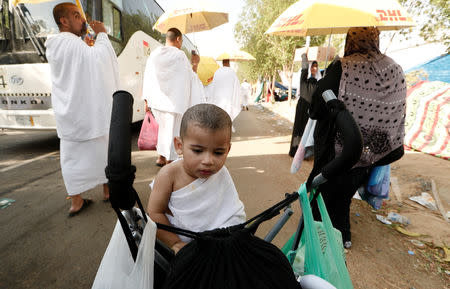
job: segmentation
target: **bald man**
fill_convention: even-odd
[[[159,47],[151,52],[150,56],[147,61],[146,68],[144,75],[143,96],[151,110],[159,126],[157,146],[158,158],[155,165],[162,166],[178,158],[174,145],[174,138],[179,136],[180,125],[183,113],[190,107],[197,104],[206,102],[203,85],[195,72],[199,59],[199,55],[193,55],[192,60],[192,68],[186,55],[181,49],[183,40],[181,32],[176,28],[170,28],[166,35],[166,45]]]
[[[107,164],[108,139],[112,105],[112,95],[119,87],[119,82],[117,58],[106,33],[103,23],[95,21],[90,24],[97,36],[95,43],[86,43],[80,38],[86,34],[86,22],[83,18],[79,9],[74,3],[62,3],[55,6],[53,10],[54,19],[59,28],[60,33],[46,41],[46,55],[51,69],[52,91],[52,102],[60,145],[60,158],[62,174],[67,192],[71,199],[71,206],[69,210],[69,217],[74,216],[88,206],[92,201],[81,197],[81,193],[93,188],[99,184],[103,184],[103,199],[108,201],[109,195],[107,181],[104,170]]]

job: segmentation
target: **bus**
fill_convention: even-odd
[[[0,128],[9,129],[56,130],[56,126],[51,101],[51,89],[50,68],[45,56],[45,42],[48,36],[58,33],[58,28],[53,18],[52,10],[56,4],[64,2],[75,2],[66,0],[46,1],[34,1],[34,3],[23,3],[19,0],[0,0]],[[156,1],[152,0],[80,0],[88,19],[102,21],[105,25],[110,40],[118,57],[119,71],[122,89],[126,90],[134,96],[133,115],[133,123],[142,120],[145,114],[145,104],[142,96],[143,74],[145,70],[146,61],[152,50],[164,44],[165,38],[162,34],[152,28],[156,21],[164,11]],[[190,59],[192,49],[199,52],[189,39],[183,35],[183,50]]]

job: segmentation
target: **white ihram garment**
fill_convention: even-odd
[[[211,103],[213,89],[211,88],[214,87],[210,84],[205,86],[204,87],[205,94],[206,98],[206,102],[208,103]]]
[[[105,174],[105,167],[107,166],[108,144],[108,134],[97,138],[81,142],[77,142],[61,139],[60,146],[60,159],[63,178],[67,192],[70,196],[79,194],[91,189],[100,184],[108,183]]]
[[[208,101],[209,102],[218,106],[225,110],[233,121],[241,111],[240,101],[241,95],[241,88],[240,83],[236,74],[230,67],[220,67],[215,73],[212,83],[209,85],[212,85],[212,92]]]
[[[119,78],[117,58],[106,33],[99,33],[94,46],[90,47],[72,32],[62,32],[46,41],[46,55],[51,69],[52,89],[52,104],[55,116],[58,136],[61,140],[61,165],[64,182],[69,195],[76,195],[106,181],[104,170],[106,165],[106,160],[108,145],[109,124],[111,119],[112,95],[119,87]]]
[[[168,160],[174,160],[178,158],[178,155],[175,150],[174,143],[174,137],[179,136],[179,134],[182,116],[181,114],[160,111],[156,109],[152,109],[152,111],[157,123],[159,124],[158,135],[158,139],[156,148],[159,155],[164,156]]]
[[[251,85],[247,82],[243,82],[241,85],[241,105],[244,106],[248,106],[248,97],[250,96],[251,92]]]
[[[173,142],[174,137],[179,135],[179,131],[182,115],[189,107],[199,103],[206,102],[203,86],[197,75],[193,72],[190,63],[183,51],[173,46],[161,46],[154,50],[148,58],[144,75],[143,96],[154,113],[156,120],[159,125],[157,152],[168,160],[173,160],[177,158]]]
[[[188,185],[176,191],[172,192],[168,206],[173,216],[166,214],[171,224],[176,227],[193,231],[199,232],[236,225],[245,222],[246,218],[243,204],[240,200],[233,181],[226,167],[224,165],[221,170],[208,178],[198,178]],[[191,240],[188,237],[179,236],[182,241],[187,242]]]

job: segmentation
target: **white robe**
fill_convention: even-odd
[[[73,141],[83,141],[103,136],[109,132],[112,103],[112,94],[119,89],[119,78],[117,58],[106,33],[99,33],[94,46],[90,47],[79,37],[69,32],[62,32],[46,40],[46,55],[51,68],[52,90],[52,104],[56,122],[58,137],[62,139]]]
[[[215,73],[212,83],[209,85],[212,85],[212,91],[210,99],[207,101],[218,106],[225,110],[233,121],[241,111],[240,100],[240,90],[241,88],[239,80],[235,72],[229,67],[220,67]]]
[[[247,82],[243,82],[241,85],[241,105],[244,106],[248,106],[248,98],[251,94],[251,85]]]
[[[154,113],[156,121],[159,125],[157,149],[158,154],[163,156],[168,160],[173,160],[177,158],[173,142],[174,137],[178,136],[183,113],[191,106],[197,104],[206,102],[205,93],[201,82],[196,73],[194,73],[184,52],[176,47],[170,46],[161,46],[154,50],[148,58],[144,75],[143,96]]]
[[[112,94],[119,89],[119,78],[117,58],[106,33],[99,33],[94,46],[90,47],[76,35],[68,32],[62,32],[46,41],[46,55],[51,68],[52,90],[52,104],[55,116],[58,136],[61,140],[60,158],[62,173],[68,195],[77,195],[107,181],[104,170],[107,164],[108,138],[112,104]]]
[[[182,116],[181,114],[166,112],[155,109],[152,109],[153,114],[157,123],[159,124],[158,135],[158,139],[156,149],[158,154],[165,157],[168,160],[177,160],[178,156],[174,146],[174,137],[180,136],[179,134]]]
[[[62,174],[66,189],[69,196],[77,195],[95,187],[98,185],[107,183],[107,179],[105,175],[105,167],[107,166],[108,144],[108,134],[94,139],[80,142],[75,142],[63,139],[60,142],[60,159]]]
[[[206,98],[206,102],[208,103],[211,103],[212,95],[212,85],[210,84],[205,86],[204,87],[205,94]]]
[[[208,178],[198,178],[186,186],[176,191],[172,192],[168,206],[173,215],[166,215],[173,226],[193,231],[198,232],[236,225],[245,222],[246,218],[243,204],[240,200],[233,181],[226,167],[224,165],[221,170]],[[183,236],[179,236],[181,240],[186,242],[191,239]]]
[[[188,59],[183,51],[173,46],[161,46],[153,51],[147,61],[144,75],[143,96],[151,108],[166,112],[182,114],[191,106],[196,104],[205,102],[205,96],[202,84],[197,75],[193,72]]]

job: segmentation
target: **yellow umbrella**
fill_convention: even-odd
[[[244,51],[240,50],[239,51],[229,52],[222,53],[220,56],[218,56],[216,60],[221,60],[228,59],[231,61],[246,61],[257,60],[252,55]]]
[[[197,71],[198,76],[202,82],[205,86],[210,84],[212,82],[214,74],[219,67],[220,67],[215,60],[211,57],[200,56],[200,61],[198,66]]]
[[[49,2],[54,0],[13,0],[12,4],[13,6],[17,6],[17,4],[22,3],[37,4],[35,3]]]
[[[324,35],[327,34],[345,34],[350,27],[360,27],[375,26],[380,30],[395,30],[415,26],[414,22],[405,9],[395,0],[301,0],[292,5],[280,15],[266,32],[269,34],[291,36]]]
[[[175,9],[171,9],[162,14],[155,24],[153,29],[157,30],[162,33],[167,33],[168,29],[174,27],[179,29],[183,34],[201,31],[208,30],[228,22],[228,13],[215,5],[214,2],[203,0],[191,1],[178,1]]]

